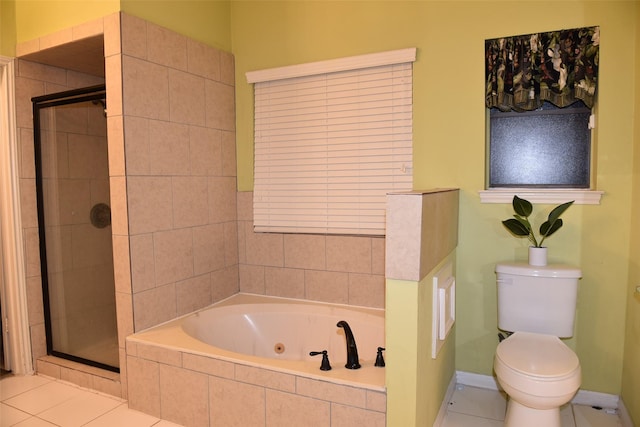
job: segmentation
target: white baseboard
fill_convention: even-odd
[[[578,390],[577,394],[573,397],[572,403],[580,405],[591,406],[596,406],[604,408],[608,408],[617,409],[620,401],[619,396],[610,394],[590,391],[582,390]]]
[[[446,392],[437,416],[434,422],[433,427],[440,427],[444,422],[445,417],[447,413],[448,405],[449,401],[451,401],[455,388],[457,381],[457,375],[454,374],[451,379]]]
[[[473,373],[462,371],[456,371],[456,380],[458,384],[493,390],[501,390],[501,388],[497,382],[496,378],[492,376],[485,375]]]
[[[621,401],[618,395],[583,390],[579,390],[572,401],[575,404],[591,406],[598,406],[604,408],[619,409]],[[456,380],[458,384],[477,387],[486,389],[497,390],[501,389],[494,376],[485,375],[461,371],[456,371]]]

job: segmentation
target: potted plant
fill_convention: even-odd
[[[529,249],[529,264],[537,266],[542,266],[546,265],[546,249],[543,245],[544,240],[549,237],[557,231],[563,226],[563,221],[560,217],[575,201],[567,202],[557,206],[549,213],[548,218],[539,228],[539,238],[536,238],[533,228],[528,218],[532,214],[533,208],[532,203],[515,195],[512,202],[515,213],[512,218],[502,221],[503,225],[516,237],[527,237],[532,245]]]

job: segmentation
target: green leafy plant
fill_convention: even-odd
[[[567,202],[557,206],[550,212],[547,220],[539,227],[539,241],[535,235],[528,217],[532,214],[533,208],[532,203],[515,195],[512,202],[515,213],[512,218],[502,221],[503,225],[516,237],[527,237],[534,247],[541,247],[545,239],[553,234],[563,226],[563,222],[560,217],[575,201]]]

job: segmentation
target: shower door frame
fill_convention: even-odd
[[[43,294],[47,354],[84,364],[115,372],[120,372],[120,368],[92,360],[53,350],[53,337],[48,277],[48,266],[47,262],[44,209],[44,194],[42,168],[40,109],[91,101],[104,100],[106,93],[106,84],[93,86],[45,95],[32,98],[33,108],[35,170],[36,174],[36,192],[40,249],[40,260]]]

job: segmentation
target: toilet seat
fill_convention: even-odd
[[[549,379],[556,380],[572,374],[579,365],[579,360],[575,353],[564,344],[558,337],[550,335],[525,332],[516,332],[499,344],[496,351],[496,357],[510,368],[525,375],[535,377],[539,380]]]
[[[533,395],[544,396],[560,395],[577,390],[581,380],[581,372],[579,360],[575,353],[570,349],[556,336],[524,332],[516,332],[508,338],[502,341],[497,347],[494,367],[498,378],[518,390],[525,391]]]

